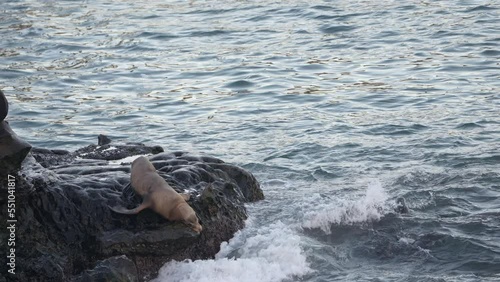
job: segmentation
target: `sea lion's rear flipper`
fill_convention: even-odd
[[[180,194],[185,201],[188,201],[190,198],[190,194],[184,193],[180,193]]]
[[[117,213],[126,214],[136,214],[143,210],[144,209],[148,208],[150,205],[151,204],[147,201],[144,201],[142,204],[135,208],[130,210],[120,206],[108,207],[112,210]]]

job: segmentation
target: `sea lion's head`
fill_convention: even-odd
[[[202,227],[199,223],[199,221],[195,213],[192,213],[186,218],[184,222],[194,231],[198,233],[200,233],[201,232],[203,228]]]
[[[136,171],[142,173],[140,174],[147,172],[155,172],[156,170],[155,168],[149,160],[149,159],[143,156],[140,156],[133,161],[132,164],[131,168],[132,172]]]
[[[189,204],[183,200],[183,201],[176,206],[172,211],[171,216],[169,219],[171,218],[175,220],[179,220],[190,227],[194,232],[200,233],[203,229],[199,222],[195,212]]]

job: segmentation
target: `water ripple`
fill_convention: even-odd
[[[495,2],[443,1],[355,1],[213,1],[51,1],[24,0],[4,2],[0,8],[0,87],[10,101],[9,121],[18,134],[37,147],[72,149],[95,142],[95,136],[104,133],[119,141],[137,141],[164,145],[167,150],[182,150],[215,155],[229,162],[237,163],[257,174],[263,183],[279,183],[265,187],[270,198],[251,211],[264,220],[292,220],[311,197],[311,191],[336,199],[345,200],[364,187],[360,182],[370,178],[380,179],[391,198],[405,196],[411,213],[400,216],[389,213],[371,225],[339,228],[338,238],[314,232],[300,235],[310,243],[308,259],[315,271],[299,279],[307,281],[388,279],[398,281],[494,281],[498,255],[498,223],[500,121],[498,117],[500,81],[499,5]],[[457,257],[456,250],[461,248],[463,256]]]

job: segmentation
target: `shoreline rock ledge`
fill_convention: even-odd
[[[15,179],[15,245],[15,275],[8,274],[7,263],[1,262],[0,270],[8,276],[0,281],[79,281],[147,281],[155,277],[163,264],[171,260],[198,259],[213,258],[220,248],[221,243],[232,238],[235,232],[243,228],[247,214],[244,204],[264,199],[260,185],[252,174],[237,166],[228,164],[217,158],[194,156],[184,152],[165,153],[160,146],[149,147],[142,144],[113,145],[105,136],[99,136],[100,145],[91,145],[73,152],[33,148],[24,161],[20,170],[11,174]],[[191,198],[188,202],[196,212],[204,229],[200,234],[193,233],[185,224],[171,222],[148,209],[136,215],[123,215],[112,212],[108,206],[121,205],[131,209],[143,201],[130,186],[130,163],[136,155],[147,155],[160,174],[178,192],[190,192]],[[0,202],[3,207],[7,206],[8,184],[7,175],[1,175]],[[0,249],[7,250],[8,234],[1,232]],[[2,208],[0,215],[2,219],[8,219],[7,209]]]

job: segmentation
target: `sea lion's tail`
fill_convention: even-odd
[[[111,210],[117,213],[126,214],[136,214],[145,209],[149,207],[149,204],[145,202],[142,203],[142,204],[137,207],[133,209],[127,209],[121,206],[108,207],[111,209]]]

